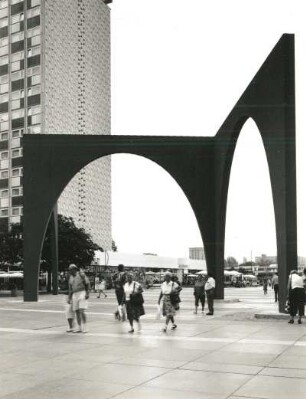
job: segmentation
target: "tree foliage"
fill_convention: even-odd
[[[64,216],[59,214],[58,217],[58,241],[59,263],[59,270],[61,271],[68,267],[69,263],[73,263],[80,267],[88,266],[92,263],[96,250],[104,251],[98,244],[94,243],[90,235],[86,232],[84,228],[80,228],[75,225],[73,218]],[[44,243],[42,254],[42,259],[49,265],[51,265],[50,231],[48,228]]]
[[[234,269],[234,268],[238,267],[238,261],[232,256],[230,256],[225,259],[225,267],[230,269]]]
[[[22,225],[18,224],[14,224],[9,231],[4,233],[0,233],[0,265],[12,265],[23,261],[23,244],[22,229]]]
[[[118,250],[117,246],[114,240],[112,240],[112,250],[113,252],[117,252]]]
[[[77,227],[71,217],[66,217],[62,215],[58,215],[58,238],[59,260],[59,270],[62,271],[71,263],[73,263],[80,267],[84,267],[90,265],[94,258],[95,250],[103,251],[103,249],[93,241],[90,235],[82,228]],[[12,264],[23,261],[23,239],[22,235],[23,227],[21,224],[16,224],[11,226],[10,232],[0,234],[0,263],[5,264],[5,263]],[[49,226],[44,241],[41,259],[43,268],[49,269],[51,264],[50,231]]]

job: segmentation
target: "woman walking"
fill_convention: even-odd
[[[141,286],[138,282],[134,281],[132,273],[127,273],[127,281],[124,285],[124,294],[123,303],[126,302],[127,317],[129,321],[131,328],[129,333],[134,333],[134,321],[136,321],[138,325],[138,331],[141,331],[140,317],[145,314],[143,304],[144,302],[142,294],[143,290]]]
[[[290,319],[288,323],[293,324],[294,322],[294,318],[298,311],[299,316],[298,320],[298,324],[302,323],[301,319],[304,314],[304,284],[303,278],[298,274],[297,270],[292,270],[289,276],[288,283],[288,293],[289,305]]]
[[[106,292],[105,294],[106,287],[106,283],[104,277],[101,277],[101,280],[98,285],[98,294],[97,298],[100,298],[101,294],[101,292],[104,296],[105,299],[107,296]]]
[[[175,323],[174,318],[176,311],[175,309],[177,304],[179,291],[179,285],[175,282],[171,281],[172,274],[169,272],[165,272],[165,280],[161,286],[161,290],[158,302],[159,306],[162,298],[163,298],[163,315],[166,316],[166,322],[165,326],[162,331],[167,333],[167,328],[170,321],[172,322],[172,331],[178,327]]]

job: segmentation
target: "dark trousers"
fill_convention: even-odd
[[[278,300],[278,294],[279,288],[278,284],[275,284],[274,287],[275,298],[275,302],[279,301]]]
[[[209,313],[212,313],[213,315],[214,311],[213,303],[214,301],[214,289],[213,289],[206,291],[206,293],[207,301]]]
[[[124,290],[122,289],[116,289],[115,292],[117,300],[118,305],[122,304],[124,296]]]
[[[290,289],[289,296],[290,310],[290,314],[293,318],[297,313],[298,311],[299,316],[303,316],[304,314],[304,301],[305,293],[304,288],[295,288],[291,290]]]
[[[204,309],[205,305],[205,294],[201,294],[199,295],[195,295],[195,305],[197,308],[199,304],[199,300],[202,306],[202,309]]]

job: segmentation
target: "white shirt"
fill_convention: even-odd
[[[302,277],[297,274],[293,273],[295,274],[291,274],[290,278],[291,280],[291,289],[298,288],[304,288],[304,282]]]
[[[140,286],[140,284],[138,282],[134,281],[133,280],[131,284],[127,282],[127,283],[124,284],[124,290],[126,297],[127,301],[129,298],[131,293],[132,294],[134,292],[136,293],[138,290]]]
[[[215,288],[215,281],[213,277],[209,277],[205,284],[205,291],[209,290],[213,288]]]
[[[162,294],[170,294],[172,290],[174,290],[178,288],[178,284],[172,281],[168,282],[164,281],[161,286],[161,290]]]

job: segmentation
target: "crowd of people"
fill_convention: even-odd
[[[58,284],[64,299],[65,313],[68,324],[67,332],[84,333],[88,332],[86,312],[91,288],[89,280],[84,271],[74,264],[70,264],[68,270],[62,274]],[[134,325],[139,332],[141,328],[140,317],[145,314],[142,284],[135,280],[133,273],[126,272],[123,265],[119,265],[117,273],[113,277],[113,281],[117,303],[117,308],[115,312],[115,318],[119,321],[128,320],[130,325],[129,333],[134,333]],[[164,276],[164,281],[161,285],[160,294],[158,300],[158,313],[165,317],[165,324],[161,331],[167,332],[170,322],[172,331],[176,329],[175,315],[180,308],[180,294],[182,287],[176,275],[167,270]],[[306,301],[306,267],[302,276],[296,270],[292,270],[289,275],[287,289],[288,293],[286,307],[290,316],[289,323],[293,325],[295,316],[298,315],[298,324],[301,324]],[[206,301],[208,309],[207,315],[214,315],[215,280],[209,271],[206,275],[198,275],[194,285],[194,314],[198,313],[199,304],[203,315]],[[278,276],[276,272],[271,281],[276,303],[278,300]],[[97,284],[98,298],[103,294],[106,298],[105,287],[105,281],[103,277]],[[267,285],[264,285],[264,294],[267,290]]]
[[[68,324],[67,332],[80,333],[88,333],[87,324],[86,310],[88,307],[88,301],[90,293],[90,283],[88,278],[83,270],[78,268],[75,264],[70,264],[67,271],[61,274],[59,282],[59,292],[63,294],[65,310],[65,314]],[[140,283],[135,280],[133,274],[124,270],[124,266],[120,264],[117,272],[113,277],[113,282],[117,303],[117,308],[114,314],[116,320],[121,321],[128,320],[130,325],[129,333],[134,333],[134,326],[136,322],[138,332],[141,328],[140,317],[145,314],[144,306],[143,289]],[[172,331],[176,329],[175,314],[180,308],[181,299],[180,294],[182,287],[179,279],[168,270],[164,276],[164,281],[161,285],[160,294],[158,300],[158,313],[165,317],[165,325],[161,330],[166,333],[170,322]],[[214,315],[214,307],[213,307],[215,288],[215,281],[212,275],[208,272],[207,276],[199,275],[194,287],[195,307],[195,314],[200,302],[202,309],[202,313],[204,313],[205,301],[205,297],[207,297],[208,310],[207,315]],[[103,278],[96,283],[99,299],[102,293],[106,297],[105,289],[105,281]]]

